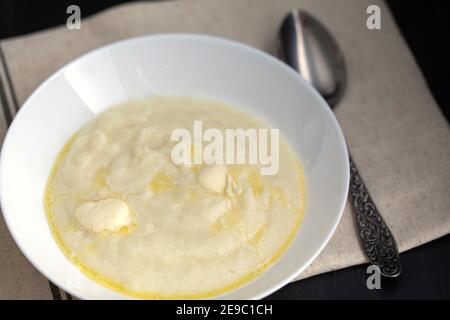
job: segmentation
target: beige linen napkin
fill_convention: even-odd
[[[336,112],[355,160],[379,209],[396,237],[400,250],[404,251],[450,233],[450,128],[432,98],[411,53],[400,34],[386,5],[379,0],[345,0],[341,1],[321,0],[226,0],[185,0],[155,3],[133,3],[112,8],[82,21],[82,30],[69,30],[64,26],[26,36],[5,40],[1,44],[3,63],[0,69],[1,80],[4,89],[3,104],[11,107],[20,106],[38,85],[62,65],[90,50],[114,41],[133,36],[165,32],[190,32],[217,35],[249,44],[273,54],[276,47],[276,35],[281,19],[293,7],[303,8],[315,15],[332,30],[344,53],[348,67],[349,79],[348,88]],[[26,260],[19,251],[2,221],[0,225],[0,298],[52,298],[48,282]],[[326,248],[300,278],[365,262],[355,231],[352,213],[348,204],[335,235]],[[368,30],[366,26],[366,9],[370,3],[381,6],[382,30]],[[0,132],[5,133],[4,118]]]

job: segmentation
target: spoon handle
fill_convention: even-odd
[[[402,269],[396,242],[393,235],[384,221],[370,195],[365,185],[351,156],[349,154],[350,168],[350,195],[351,193],[353,211],[356,216],[356,223],[361,244],[364,251],[371,263],[379,267],[381,274],[387,277],[396,277],[401,273]]]

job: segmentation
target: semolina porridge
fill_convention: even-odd
[[[224,132],[227,128],[270,128],[265,122],[249,114],[218,102],[186,97],[154,97],[147,100],[127,103],[107,110],[82,127],[66,144],[57,156],[50,175],[45,195],[45,207],[52,232],[60,248],[71,261],[92,279],[112,289],[133,297],[150,299],[203,298],[214,296],[243,285],[268,268],[285,250],[295,235],[301,221],[305,204],[305,186],[300,162],[290,146],[280,136],[279,147],[279,166],[276,174],[261,175],[261,164],[174,164],[170,155],[177,142],[171,139],[172,132],[179,127],[193,131],[193,122],[201,120],[204,128],[216,128]],[[190,157],[198,150],[192,147]]]

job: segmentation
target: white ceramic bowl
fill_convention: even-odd
[[[19,247],[31,263],[50,280],[76,297],[88,299],[118,299],[126,297],[95,282],[83,275],[66,258],[58,248],[50,232],[43,206],[44,187],[57,152],[74,132],[97,113],[119,103],[148,97],[154,95],[183,95],[203,97],[223,101],[263,117],[283,134],[297,152],[304,166],[307,188],[307,206],[304,219],[297,235],[285,254],[268,270],[256,279],[237,289],[217,297],[227,299],[262,298],[286,284],[303,271],[318,255],[330,239],[340,219],[347,196],[349,177],[348,155],[344,138],[336,119],[325,102],[314,89],[295,72],[276,59],[260,51],[242,44],[214,37],[183,34],[168,34],[129,39],[92,51],[62,68],[42,84],[23,105],[9,129],[2,148],[0,171],[1,206],[8,227]]]

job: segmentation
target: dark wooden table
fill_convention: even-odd
[[[353,267],[320,275],[291,284],[271,295],[268,299],[441,299],[450,299],[450,235],[401,254],[404,273],[397,279],[381,279],[381,290],[368,290],[366,284],[366,265]],[[387,0],[401,30],[420,66],[434,96],[445,116],[449,120],[449,90],[445,87],[449,84],[450,71],[447,52],[444,47],[449,35],[448,19],[444,1],[434,0],[409,1]],[[113,0],[90,1],[64,0],[53,1],[46,5],[43,1],[25,0],[2,0],[0,4],[0,39],[36,31],[65,23],[67,17],[65,10],[69,4],[78,4],[82,9],[83,18],[110,6],[127,1]]]
[[[381,278],[381,290],[369,290],[366,285],[367,275],[366,271],[367,265],[362,265],[323,274],[290,284],[268,297],[268,299],[450,299],[450,235],[401,254],[403,272],[399,278],[395,279]]]

